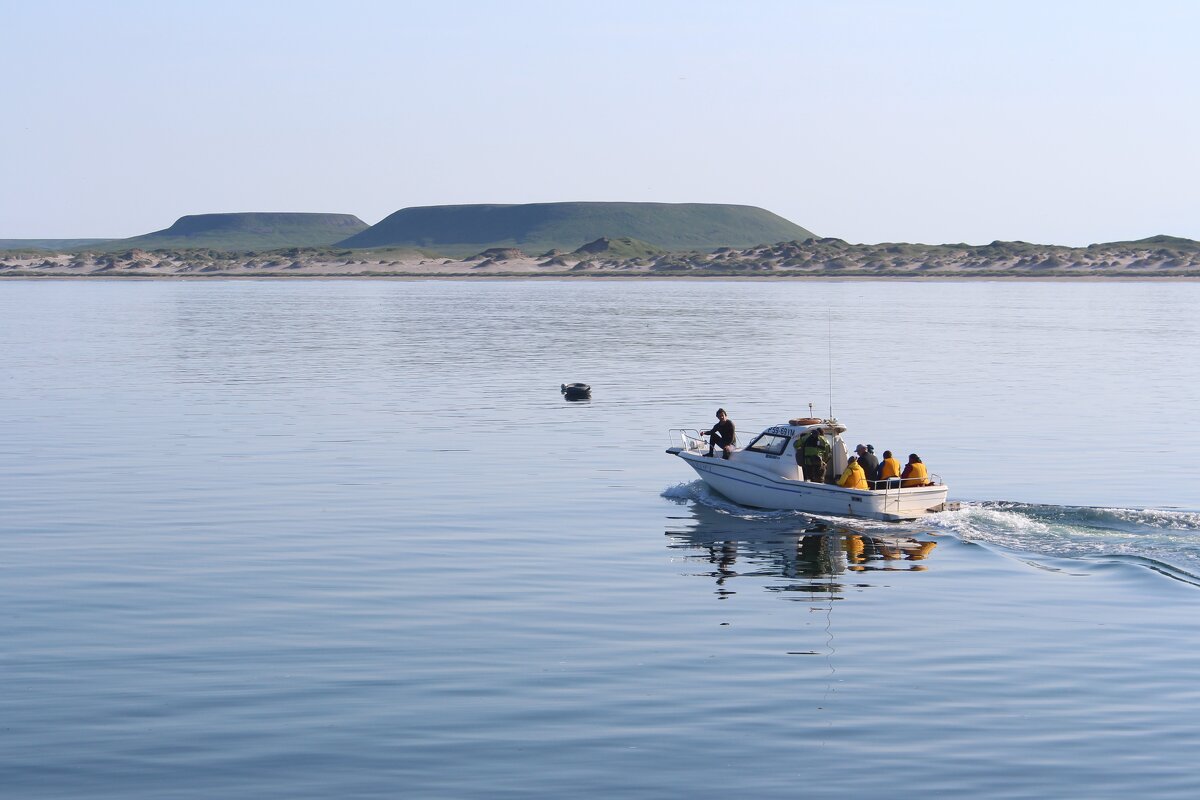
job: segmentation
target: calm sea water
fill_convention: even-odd
[[[0,282],[0,795],[19,798],[696,797],[1190,797],[1200,792],[1200,484],[1190,468],[1200,450],[1199,283],[390,282],[386,281]],[[746,435],[809,409],[847,423],[849,440],[922,456],[965,508],[905,527],[747,510],[708,492],[683,463],[664,454],[669,427],[705,427],[721,404]],[[559,384],[591,382],[590,402],[564,402]]]

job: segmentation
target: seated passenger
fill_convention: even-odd
[[[856,452],[859,465],[863,470],[870,487],[874,488],[875,482],[878,478],[879,462],[876,456],[872,453],[867,445],[859,444],[856,447]]]
[[[723,408],[719,408],[716,412],[717,424],[710,430],[702,431],[701,435],[710,437],[707,457],[713,456],[714,449],[719,446],[722,450],[722,458],[729,459],[736,439],[734,422],[727,415]]]
[[[848,460],[847,466],[838,483],[840,487],[865,490],[869,489],[863,468],[859,466],[857,457],[851,456]]]
[[[902,487],[916,487],[928,485],[928,471],[918,455],[914,453],[909,456],[908,462],[905,466],[901,475],[902,479]]]
[[[888,450],[884,452],[884,458],[879,467],[879,488],[896,487],[900,486],[901,468],[899,462],[893,456],[892,451]]]

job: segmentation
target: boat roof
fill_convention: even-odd
[[[812,418],[794,418],[785,423],[770,426],[763,432],[778,435],[794,436],[806,434],[813,430],[828,434],[839,434],[847,431],[846,427],[834,418],[821,420]]]

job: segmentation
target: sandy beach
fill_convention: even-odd
[[[618,256],[619,243],[603,240],[571,253],[553,251],[534,256],[515,248],[489,248],[467,258],[451,258],[409,251],[342,250],[298,248],[260,253],[243,253],[208,250],[130,250],[112,253],[74,252],[70,253],[0,252],[0,277],[414,277],[437,278],[499,277],[681,277],[970,279],[1031,278],[1101,279],[1200,278],[1200,247],[1194,241],[1155,236],[1149,240],[1075,248],[1000,241],[985,246],[896,244],[852,245],[838,239],[814,239],[741,249],[721,248],[713,252],[680,252],[631,257]]]

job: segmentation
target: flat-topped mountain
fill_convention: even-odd
[[[108,241],[93,248],[111,251],[134,249],[197,249],[261,251],[292,247],[315,247],[326,246],[366,229],[368,225],[354,215],[342,214],[271,212],[249,212],[190,215],[181,217],[169,228],[135,237]]]
[[[743,248],[761,244],[808,239],[813,233],[769,211],[752,206],[694,203],[565,202],[506,205],[485,204],[411,207],[396,212],[366,230],[339,242],[339,246],[354,248],[411,247],[460,257],[496,247],[519,248],[527,253],[557,249],[569,252],[600,238],[637,240],[665,250],[713,250],[720,247]]]

